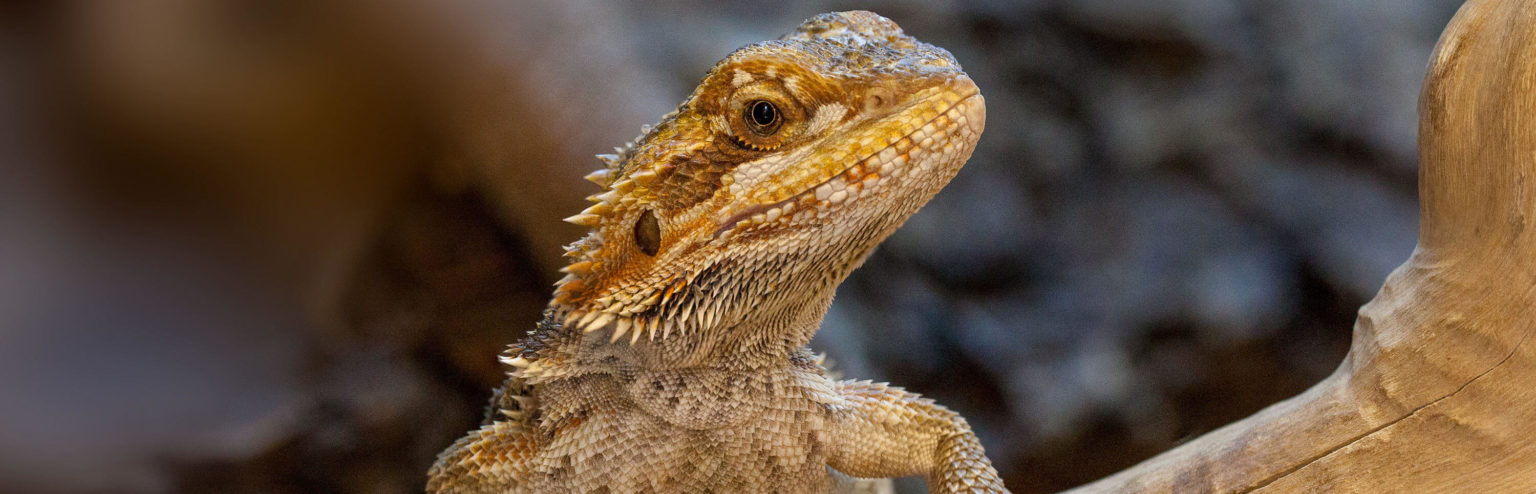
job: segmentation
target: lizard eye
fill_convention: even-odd
[[[782,121],[779,110],[770,102],[763,100],[757,100],[746,105],[743,118],[752,132],[761,136],[771,136],[778,130]]]
[[[634,226],[634,238],[637,245],[642,252],[649,256],[655,256],[659,250],[661,238],[661,234],[657,220],[652,212],[647,209],[636,222]]]

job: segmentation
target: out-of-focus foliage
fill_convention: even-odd
[[[1023,493],[1057,490],[1102,476],[1306,388],[1333,368],[1346,349],[1353,312],[1412,249],[1415,232],[1415,101],[1428,52],[1457,2],[1282,0],[1059,0],[850,4],[817,1],[608,3],[581,1],[146,0],[94,2],[64,1],[5,6],[0,54],[0,454],[0,491],[414,492],[436,452],[475,423],[501,372],[493,357],[537,319],[559,264],[559,246],[581,233],[557,220],[581,208],[594,155],[622,143],[681,100],[713,62],[740,45],[776,36],[817,12],[859,7],[892,17],[912,35],[953,51],[988,98],[988,129],[971,164],[848,281],[816,342],[846,375],[887,380],[934,397],[969,417],[1010,486]]]

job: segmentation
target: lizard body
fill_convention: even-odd
[[[571,259],[542,322],[502,357],[512,370],[483,425],[446,449],[429,473],[429,492],[825,492],[847,488],[852,477],[926,476],[932,492],[1001,492],[1005,489],[964,419],[931,401],[884,383],[832,380],[806,347],[829,307],[836,287],[884,239],[943,187],[968,159],[984,127],[985,106],[977,88],[948,52],[905,35],[893,22],[868,11],[817,15],[783,38],[743,47],[716,65],[685,103],[616,154],[600,156],[608,165],[588,178],[604,187],[592,207],[568,220],[593,231],[566,249]]]

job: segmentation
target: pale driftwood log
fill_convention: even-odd
[[[1536,0],[1473,0],[1464,5],[1444,32],[1432,58],[1420,102],[1420,171],[1421,227],[1418,249],[1388,279],[1378,295],[1359,311],[1350,352],[1335,373],[1306,392],[1074,492],[1536,492],[1536,344],[1530,336],[1536,331],[1536,108]]]

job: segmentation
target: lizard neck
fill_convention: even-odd
[[[652,339],[610,341],[608,333],[603,331],[585,332],[572,328],[561,328],[553,322],[562,319],[565,309],[558,307],[548,312],[536,331],[512,352],[541,361],[540,372],[555,375],[626,373],[638,370],[656,370],[702,368],[745,371],[786,366],[794,355],[806,346],[819,327],[830,305],[833,293],[830,288],[812,297],[803,297],[750,313],[738,323]]]
[[[825,294],[784,305],[776,310],[758,312],[737,326],[716,331],[702,331],[698,338],[705,345],[700,345],[698,352],[683,351],[678,354],[686,363],[725,369],[750,369],[785,365],[791,355],[806,347],[822,323],[833,297],[830,288]]]

